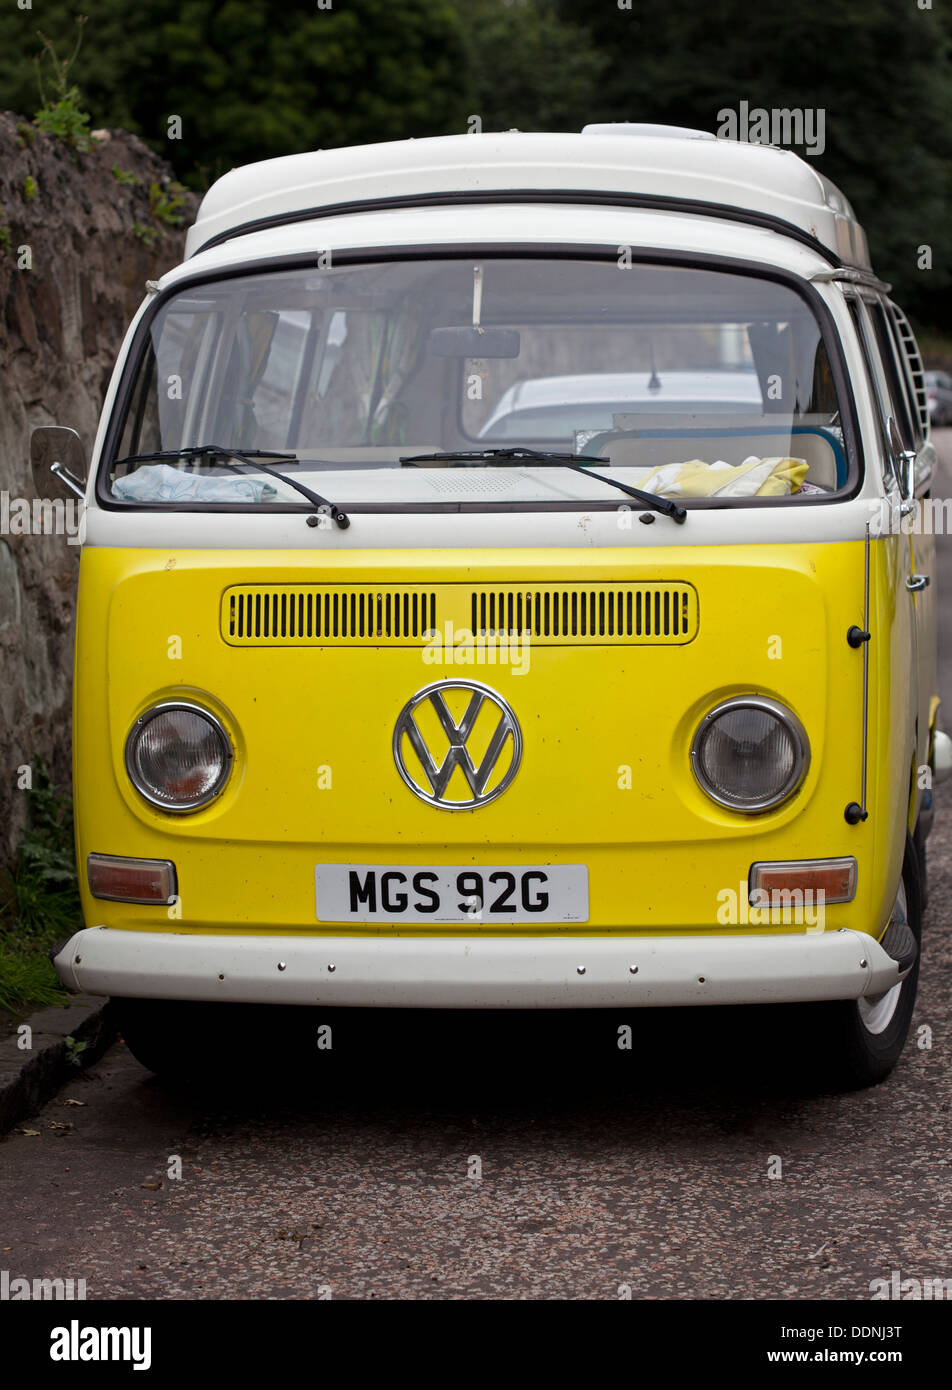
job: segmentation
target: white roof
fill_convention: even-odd
[[[866,239],[845,197],[810,164],[788,150],[718,138],[698,138],[693,132],[644,133],[636,126],[609,131],[600,126],[582,134],[518,133],[460,135],[333,149],[277,158],[237,168],[216,181],[203,200],[195,223],[188,233],[187,255],[192,256],[210,241],[271,220],[304,220],[350,204],[371,204],[409,198],[437,200],[503,194],[562,192],[612,199],[679,200],[737,210],[758,218],[778,218],[817,240],[849,266],[870,267]]]

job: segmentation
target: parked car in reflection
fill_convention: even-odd
[[[936,427],[946,426],[952,424],[952,377],[942,371],[927,371],[924,376],[931,424]]]
[[[524,440],[568,439],[581,430],[601,431],[612,429],[615,414],[676,412],[681,414],[761,412],[762,395],[758,377],[754,370],[711,368],[703,370],[660,370],[652,372],[574,374],[533,378],[520,381],[505,390],[491,415],[479,431],[479,439]]]

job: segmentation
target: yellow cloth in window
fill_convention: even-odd
[[[805,479],[809,466],[806,461],[790,458],[760,458],[752,456],[735,466],[719,460],[710,464],[700,460],[671,463],[652,469],[623,470],[622,476],[626,479],[634,473],[640,474],[635,485],[649,491],[668,496],[695,497],[731,496],[735,497],[782,496],[796,493]]]

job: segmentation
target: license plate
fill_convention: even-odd
[[[327,922],[387,922],[414,924],[448,923],[493,926],[507,923],[548,924],[588,921],[588,876],[586,865],[450,866],[317,864],[315,872],[317,920]]]

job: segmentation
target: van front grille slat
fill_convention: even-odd
[[[696,635],[698,617],[696,592],[690,584],[672,583],[619,585],[585,589],[550,587],[544,589],[493,591],[474,590],[471,597],[470,628],[476,636],[497,637],[528,632],[531,638],[544,643],[627,644],[642,642],[684,644]]]
[[[620,584],[581,589],[552,586],[515,590],[473,590],[471,599],[470,630],[478,637],[513,636],[528,632],[531,639],[543,644],[615,645],[622,644],[683,645],[692,640],[698,629],[698,607],[696,590],[689,584],[681,582]]]
[[[431,591],[378,590],[375,586],[341,588],[306,585],[245,585],[230,587],[224,594],[221,609],[221,635],[228,644],[241,646],[370,645],[417,645],[436,624],[437,594]]]

